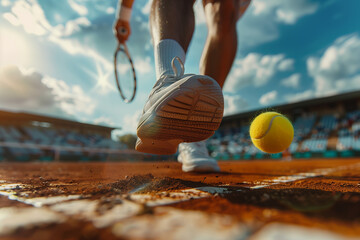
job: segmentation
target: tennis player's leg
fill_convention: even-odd
[[[203,74],[208,75],[215,79],[219,84],[222,87],[231,68],[237,51],[237,35],[236,26],[239,1],[237,0],[203,0],[204,11],[208,28],[208,35],[200,62],[200,73]]]
[[[208,28],[208,34],[204,49],[200,63],[200,73],[216,79],[216,80],[222,88],[233,63],[236,54],[237,46],[237,35],[236,26],[237,22],[243,15],[250,4],[251,0],[203,0],[204,11]]]
[[[238,0],[203,0],[204,11],[208,28],[208,34],[200,63],[200,74],[206,75],[216,79],[220,86],[222,87],[231,68],[236,54],[237,46],[237,39],[236,24],[238,20],[245,11],[250,2],[249,0],[242,1]],[[211,158],[208,153],[205,142],[180,143],[179,150],[178,160],[183,163],[182,167],[184,171],[219,171],[220,169],[215,159]]]
[[[220,124],[223,113],[223,98],[221,88],[215,80],[207,76],[189,74],[183,75],[183,64],[185,60],[185,54],[191,40],[194,29],[194,25],[193,0],[154,0],[151,7],[150,19],[151,31],[154,47],[157,81],[144,107],[143,114],[139,122],[137,131],[138,139],[136,146],[137,151],[159,154],[172,154],[176,152],[179,143],[184,142],[191,142],[204,140],[211,136]],[[174,57],[178,60],[173,61]]]

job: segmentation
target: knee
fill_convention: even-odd
[[[207,23],[209,30],[209,34],[218,37],[224,36],[232,33],[236,32],[237,15],[239,6],[238,5],[238,0],[203,0],[203,4],[206,17]]]

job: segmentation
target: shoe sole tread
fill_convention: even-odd
[[[213,135],[215,131],[219,126],[222,120],[224,104],[221,88],[210,79],[195,79],[200,83],[200,87],[197,89],[188,88],[184,87],[180,90],[175,91],[153,111],[145,121],[139,127],[137,132],[139,139],[155,139],[161,141],[177,139],[181,142],[194,142],[204,140]],[[152,142],[151,145],[144,140],[141,144],[137,145],[136,150],[143,152],[147,151],[152,147],[156,147]]]

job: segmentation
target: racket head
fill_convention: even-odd
[[[137,88],[137,83],[136,74],[133,62],[128,50],[126,44],[118,44],[117,48],[114,54],[114,71],[116,83],[118,89],[121,97],[126,104],[132,102],[135,97]]]

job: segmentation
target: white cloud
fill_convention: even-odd
[[[298,87],[300,82],[301,74],[297,73],[296,73],[282,80],[281,83],[282,85],[287,87],[296,88]]]
[[[20,71],[17,67],[13,66],[6,67],[0,68],[0,107],[5,109],[18,110],[25,110],[23,111],[31,110],[46,111],[55,106],[56,101],[54,95],[51,93],[52,89],[45,85],[42,81],[42,76],[36,72],[32,72]],[[59,109],[55,110],[58,111]]]
[[[151,10],[152,0],[148,0],[146,4],[144,6],[141,11],[144,15],[149,15]]]
[[[205,24],[206,22],[205,14],[204,11],[202,1],[196,1],[194,5],[194,12],[196,24],[197,25]]]
[[[268,42],[275,40],[279,37],[279,23],[284,24],[294,24],[303,17],[316,12],[318,8],[318,4],[308,0],[298,0],[294,1],[284,0],[253,0],[248,9],[240,20],[237,25],[237,30],[239,34],[239,50],[240,52],[249,48]]]
[[[77,0],[69,0],[63,3],[54,3],[50,4],[46,1],[40,3],[35,0],[19,0],[11,5],[11,11],[3,14],[4,18],[13,25],[22,26],[27,33],[44,36],[48,40],[57,45],[70,54],[75,55],[82,55],[101,63],[106,70],[113,72],[112,55],[116,47],[116,42],[113,34],[111,25],[108,24],[108,20],[113,21],[113,17],[108,14],[104,15],[106,10],[113,7],[108,4],[103,5],[89,3]],[[152,69],[150,58],[141,59],[138,56],[143,56],[152,52],[150,34],[148,28],[148,21],[136,15],[132,20],[132,37],[130,35],[129,48],[133,57],[141,60],[137,61],[143,66],[137,70],[141,73],[147,73]],[[141,48],[137,46],[144,46],[145,50]],[[110,88],[103,92],[111,91]],[[151,0],[147,5],[151,6]],[[141,11],[142,6],[138,6]],[[86,17],[82,16],[86,14]]]
[[[246,57],[241,59],[237,59],[234,64],[233,68],[224,87],[224,90],[229,91],[236,91],[246,86],[251,85],[257,87],[265,85],[278,71],[283,71],[287,70],[284,65],[288,67],[292,64],[289,64],[291,59],[286,59],[283,54],[271,55],[262,55],[255,53],[249,53]]]
[[[78,85],[69,86],[63,81],[48,77],[43,77],[43,83],[47,86],[52,89],[52,92],[56,100],[60,106],[62,110],[71,115],[76,115],[80,113],[83,113],[87,115],[91,115],[94,111],[96,105],[94,101],[88,96],[83,92],[82,88]]]
[[[251,14],[252,9],[250,6],[248,10],[250,13],[245,13],[244,17],[241,18],[237,25],[237,32],[239,33],[238,48],[238,53],[252,47],[268,42],[276,40],[279,36],[279,32],[277,24],[270,16],[255,16]]]
[[[313,98],[315,96],[315,92],[311,89],[307,90],[306,91],[294,94],[289,94],[284,96],[285,99],[289,102],[296,102],[304,100]]]
[[[96,67],[96,72],[90,70],[90,68],[85,70],[96,82],[94,88],[97,88],[98,92],[102,94],[107,94],[110,92],[115,92],[116,90],[115,86],[112,83],[112,79],[108,76],[112,76],[113,72],[113,64],[109,60],[105,58],[97,51],[89,46],[83,45],[81,41],[76,39],[60,38],[53,36],[49,38],[49,40],[59,45],[70,54],[75,55],[77,54],[87,56],[94,60]]]
[[[80,15],[84,15],[88,14],[88,9],[83,5],[79,4],[74,0],[68,0],[68,2],[72,9],[78,13]]]
[[[279,70],[284,71],[292,70],[293,69],[294,61],[293,59],[286,59],[282,61],[281,61],[278,67]]]
[[[335,84],[336,89],[340,89],[344,91],[349,91],[359,87],[360,85],[360,74],[359,74],[352,77],[337,80]]]
[[[19,26],[21,24],[18,18],[11,13],[4,13],[3,16],[5,19],[13,25],[15,26]]]
[[[354,34],[340,37],[329,47],[326,49],[321,57],[309,57],[307,60],[307,69],[309,74],[314,80],[315,89],[309,89],[303,92],[285,95],[284,98],[289,102],[296,102],[317,97],[327,96],[337,94],[341,92],[357,89],[360,85],[360,39],[358,35]]]
[[[224,97],[224,116],[229,115],[241,112],[247,109],[248,109],[249,105],[248,104],[241,96],[237,95],[229,95],[225,94]]]
[[[305,0],[287,1],[289,0],[274,0],[270,1],[264,0],[253,0],[254,11],[254,15],[269,15],[271,14],[275,16],[277,21],[287,24],[293,24],[300,18],[306,15],[312,14],[316,12],[318,8],[318,4]]]
[[[92,114],[96,105],[92,99],[84,93],[80,86],[75,85],[71,86],[62,81],[42,75],[32,70],[28,70],[20,69],[14,66],[0,68],[0,107],[4,109],[26,111],[54,115],[60,117],[73,117],[80,113],[88,115]]]
[[[334,42],[334,44],[327,48],[323,55],[320,58],[316,57],[310,57],[307,61],[307,69],[310,76],[314,78],[314,82],[316,91],[316,95],[333,94],[346,90],[350,90],[354,88],[358,88],[358,78],[360,75],[360,39],[358,35],[354,34],[341,37]]]
[[[46,35],[51,26],[46,19],[45,15],[42,9],[34,0],[29,2],[21,0],[23,1],[18,1],[13,5],[11,9],[11,13],[6,13],[2,16],[6,19],[11,23],[15,25],[15,26],[22,25],[25,31],[30,34],[39,35]]]
[[[106,9],[106,13],[108,14],[112,14],[116,12],[114,11],[116,11],[114,7],[109,7]]]
[[[1,0],[1,5],[5,7],[12,5],[11,4],[10,0]]]
[[[137,128],[138,122],[142,114],[142,110],[138,110],[130,114],[125,115],[123,118],[123,123],[121,127],[122,127],[121,134],[131,133],[135,134]]]
[[[98,64],[102,65],[101,68],[105,71],[104,75],[109,73],[113,74],[113,69],[112,56],[116,46],[115,38],[112,32],[112,27],[107,25],[104,27],[102,21],[93,25],[92,21],[97,18],[104,15],[104,11],[110,6],[100,7],[95,5],[91,8],[85,2],[80,5],[78,1],[72,0],[63,3],[59,9],[49,6],[47,2],[42,2],[41,5],[35,0],[20,0],[11,7],[11,12],[3,14],[7,20],[14,25],[21,25],[27,33],[46,36],[47,40],[57,45],[71,55],[81,55],[93,60]],[[141,37],[131,38],[129,45],[133,58],[138,58],[138,62],[141,67],[136,68],[139,73],[148,73],[152,68],[150,57],[144,59],[137,57],[144,55],[144,49],[133,46],[146,46],[149,52],[151,49],[147,46],[152,44],[149,38],[145,33],[149,34],[148,28],[143,19],[139,18],[134,18],[132,32],[139,36],[141,31]],[[111,91],[115,91],[114,85],[110,82],[108,78],[100,78],[97,76],[93,79],[96,81],[96,85],[101,87],[101,93],[107,93]],[[55,19],[56,25],[51,25],[49,22],[51,17]],[[59,17],[53,17],[61,14],[63,23],[58,24]],[[88,9],[87,17],[81,16],[77,16],[76,12],[81,15],[85,14],[85,9]],[[43,8],[50,12],[45,15]],[[64,12],[63,7],[67,7],[68,12]],[[65,14],[70,11],[72,14]],[[104,16],[111,19],[111,16]]]
[[[277,97],[278,94],[276,90],[273,90],[273,91],[266,93],[262,96],[260,97],[259,102],[260,104],[265,106],[265,105],[267,106],[274,102],[274,101]]]
[[[38,51],[30,47],[28,41],[22,35],[17,33],[16,31],[8,30],[8,28],[2,28],[0,35],[0,66],[11,65],[20,65],[27,60],[33,60],[33,55]]]
[[[137,73],[138,72],[142,74],[146,74],[151,72],[152,70],[153,72],[154,67],[151,62],[150,56],[145,58],[137,58],[134,62]]]
[[[69,36],[75,33],[80,31],[82,27],[86,27],[91,25],[90,20],[85,17],[81,17],[73,20],[70,20],[66,22],[65,26],[60,24],[55,27],[50,29],[52,35],[56,36],[57,37],[64,37]]]
[[[249,11],[251,16],[252,17],[268,19],[268,21],[274,21],[271,19],[276,19],[276,21],[281,22],[287,24],[293,24],[299,19],[304,16],[315,13],[319,7],[318,4],[307,0],[299,0],[295,1],[281,0],[274,0],[270,1],[264,0],[252,0]],[[202,2],[198,0],[195,4],[195,15],[198,21],[197,23],[200,24],[205,23],[205,16],[203,10]]]
[[[115,125],[113,121],[110,119],[106,117],[98,117],[100,118],[96,118],[93,122],[95,123],[93,124],[108,126],[113,126]]]
[[[94,61],[99,63],[102,64],[103,68],[108,70],[109,71],[113,68],[113,64],[107,59],[105,58],[97,51],[95,49],[88,46],[84,45],[82,41],[77,39],[60,38],[55,36],[51,36],[49,40],[57,44],[71,55],[84,55],[94,59]]]
[[[93,58],[99,61],[100,59],[103,63],[107,63],[107,65],[110,65],[110,61],[106,60],[101,56],[95,50],[83,45],[81,41],[78,41],[74,39],[59,38],[54,36],[52,36],[48,39],[52,42],[57,44],[70,54],[73,55],[79,54],[81,55],[85,55]]]
[[[69,20],[63,24],[59,24],[56,26],[52,26],[47,19],[43,10],[39,4],[34,0],[25,1],[21,0],[15,3],[12,7],[10,12],[3,14],[4,18],[12,24],[16,26],[21,25],[27,33],[37,35],[44,35],[60,37],[66,37],[80,31],[82,27],[87,27],[91,25],[89,20],[85,17],[80,17],[73,19]],[[70,1],[68,2],[76,5],[75,1]],[[84,6],[78,5],[82,7]]]

